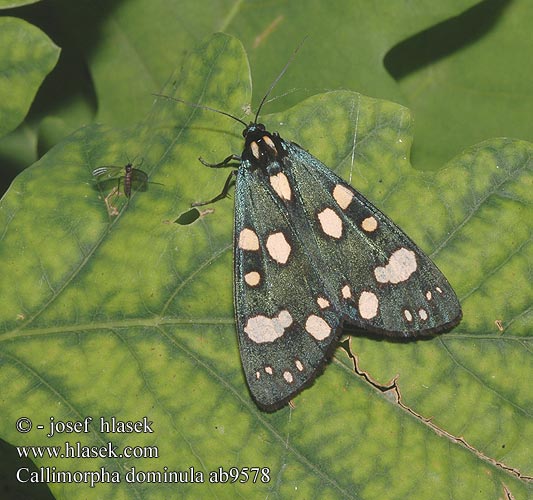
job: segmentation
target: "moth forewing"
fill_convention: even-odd
[[[303,220],[313,221],[308,239],[310,259],[316,259],[315,266],[326,271],[323,278],[333,286],[341,296],[340,311],[359,327],[392,336],[406,336],[436,333],[457,324],[461,317],[461,309],[454,291],[438,268],[401,229],[363,196],[314,157],[292,142],[288,146],[290,162],[291,182],[297,186],[298,204],[304,208]],[[309,226],[306,222],[298,231],[304,234]],[[313,242],[316,242],[316,250],[312,252]]]
[[[306,254],[308,249],[292,225],[293,217],[263,174],[253,170],[245,159],[237,174],[235,202],[234,291],[235,310],[242,363],[251,393],[260,407],[267,410],[274,410],[282,406],[294,395],[312,382],[317,372],[327,360],[334,347],[340,320],[333,308],[324,311],[321,301],[332,292],[327,292],[320,273]]]

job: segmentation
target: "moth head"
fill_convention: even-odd
[[[272,134],[268,132],[263,124],[252,123],[244,130],[245,146],[242,155],[243,160],[249,161],[253,169],[260,168],[269,174],[273,171],[279,171],[279,163],[283,156],[285,156],[285,152],[282,146],[282,142],[277,134]]]
[[[265,125],[261,123],[256,123],[252,122],[243,130],[242,134],[245,139],[249,134],[253,134],[255,132],[264,132],[266,129]]]

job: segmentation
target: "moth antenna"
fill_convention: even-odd
[[[257,123],[258,118],[263,105],[273,89],[284,74],[288,68],[295,58],[300,49],[308,37],[307,35],[300,43],[296,48],[291,56],[279,74],[270,86],[260,103],[256,113],[254,123]]]
[[[244,121],[231,114],[208,106],[192,103],[181,99],[166,95],[162,94],[155,93],[151,95],[182,103],[195,108],[203,109],[218,113],[229,117],[241,123],[247,128],[248,124],[244,122]]]

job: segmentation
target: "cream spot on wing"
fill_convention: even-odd
[[[428,318],[428,316],[427,311],[422,308],[418,311],[419,317],[423,320],[427,320]]]
[[[271,375],[273,374],[273,370],[271,366],[265,366],[265,368],[264,369],[267,374]]]
[[[261,375],[259,371],[257,371],[255,375],[257,380],[259,380]]]
[[[342,209],[345,210],[349,207],[353,199],[353,194],[347,187],[340,185],[342,184],[337,184],[333,189],[333,197]]]
[[[251,340],[257,343],[261,343],[272,342],[283,335],[285,331],[292,323],[292,317],[288,311],[282,309],[276,317],[271,318],[261,315],[259,315],[249,318],[245,327],[244,330]]]
[[[281,325],[285,328],[289,327],[292,323],[293,320],[291,315],[290,314],[287,310],[282,310],[278,315],[278,319]]]
[[[257,236],[255,232],[249,228],[245,228],[240,232],[238,245],[240,249],[254,251],[259,250],[259,241]]]
[[[253,271],[248,273],[244,276],[244,278],[246,283],[250,286],[257,286],[260,282],[260,275],[257,271]]]
[[[333,196],[336,201],[340,207],[344,210],[349,206],[353,198],[353,193],[349,189],[342,185],[337,184],[333,191]]]
[[[254,140],[250,145],[253,156],[257,159],[261,158],[260,157],[259,147],[257,143]]]
[[[283,373],[283,377],[287,383],[292,383],[294,379],[292,373],[288,371],[286,371]]]
[[[442,294],[443,292],[440,287],[438,287],[437,285],[436,290],[438,293]]]
[[[331,328],[326,321],[318,316],[314,315],[310,315],[307,320],[305,327],[306,331],[312,335],[315,339],[319,340],[323,340],[331,334]]]
[[[270,182],[272,187],[276,192],[280,198],[289,201],[291,200],[292,194],[289,182],[287,176],[282,172],[278,173],[270,177]]]
[[[374,273],[377,281],[381,283],[389,283],[396,284],[405,281],[416,271],[417,267],[416,257],[414,252],[402,247],[391,254],[387,265],[383,267],[379,266],[375,268]]]
[[[406,309],[404,311],[404,315],[407,321],[411,322],[413,319],[413,317],[410,311]]]
[[[359,312],[362,318],[367,319],[373,318],[377,315],[379,303],[377,296],[373,292],[363,291],[359,298]]]
[[[362,221],[361,226],[364,231],[368,232],[372,232],[376,230],[378,226],[378,222],[377,221],[373,216],[369,216]]]
[[[277,154],[277,151],[274,143],[269,136],[266,135],[262,138],[265,143]]]
[[[432,298],[432,293],[431,291],[427,291],[426,294],[426,298],[429,302]]]
[[[341,292],[344,299],[348,299],[352,296],[350,287],[347,285],[346,285],[342,288]]]
[[[339,216],[330,208],[327,208],[318,214],[318,218],[322,229],[324,233],[330,236],[339,239],[342,235],[342,222]]]
[[[325,298],[320,296],[317,299],[317,303],[320,308],[323,309],[324,309],[330,306],[330,302]]]
[[[296,359],[295,362],[296,368],[297,366],[298,371],[302,372],[304,370],[304,366],[303,365],[299,359]]]
[[[287,261],[291,251],[291,247],[287,240],[282,232],[278,232],[270,235],[267,240],[266,245],[268,251],[271,257],[277,262],[284,265]]]

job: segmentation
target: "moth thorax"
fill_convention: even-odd
[[[270,158],[275,159],[278,155],[278,151],[276,146],[274,142],[270,136],[266,134],[256,139],[251,141],[249,146],[253,157],[257,160],[261,160],[265,158]]]

